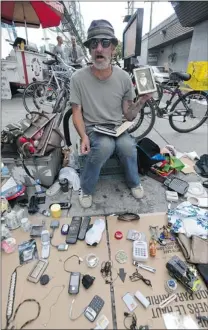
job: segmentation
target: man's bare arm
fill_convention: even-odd
[[[86,133],[85,126],[83,118],[81,105],[73,104],[72,105],[72,113],[73,113],[72,117],[74,125],[81,139],[81,153],[84,154],[88,154],[90,150],[90,142],[88,137]]]
[[[128,121],[131,121],[135,119],[137,115],[140,111],[147,100],[151,98],[153,96],[150,94],[146,94],[138,99],[138,101],[134,103],[132,100],[124,100],[123,103],[123,113],[125,117]]]
[[[83,118],[81,105],[73,104],[72,105],[72,117],[74,125],[78,133],[81,138],[81,139],[86,135],[85,126]]]

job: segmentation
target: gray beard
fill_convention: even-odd
[[[92,62],[94,66],[97,70],[103,70],[108,68],[111,62],[111,61],[110,59],[106,59],[103,63],[98,63],[94,60],[92,60]]]

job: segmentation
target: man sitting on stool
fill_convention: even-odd
[[[126,179],[127,184],[131,190],[133,196],[138,199],[143,197],[144,192],[140,182],[138,173],[136,144],[133,138],[126,132],[116,138],[96,132],[92,129],[96,125],[113,124],[117,126],[121,125],[123,113],[127,120],[132,121],[136,116],[150,95],[144,95],[135,103],[133,103],[135,96],[131,79],[128,73],[116,66],[111,66],[111,60],[118,42],[114,34],[114,30],[111,24],[107,20],[93,20],[88,30],[88,37],[84,44],[89,49],[92,59],[93,64],[75,72],[72,76],[70,90],[70,100],[72,104],[73,118],[73,122],[77,131],[81,138],[81,153],[87,155],[85,164],[81,178],[81,187],[79,197],[80,204],[84,208],[89,208],[92,204],[92,196],[100,174],[101,168],[115,151],[124,166]]]

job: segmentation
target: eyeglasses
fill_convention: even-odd
[[[111,42],[111,40],[107,39],[92,39],[91,44],[90,42],[90,46],[92,49],[96,49],[98,46],[99,42],[100,42],[103,48],[108,48],[110,46]]]

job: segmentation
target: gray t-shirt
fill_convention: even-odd
[[[87,126],[99,124],[111,124],[120,125],[122,122],[123,104],[123,100],[133,100],[135,96],[134,90],[131,79],[127,72],[124,71],[118,67],[114,66],[112,74],[107,80],[100,80],[93,75],[90,67],[86,67],[77,71],[77,72],[72,75],[70,86],[70,102],[77,104],[82,106],[85,125]]]
[[[62,47],[58,45],[56,45],[55,47],[54,45],[53,53],[57,55],[60,55],[63,60],[64,58],[64,53]]]

